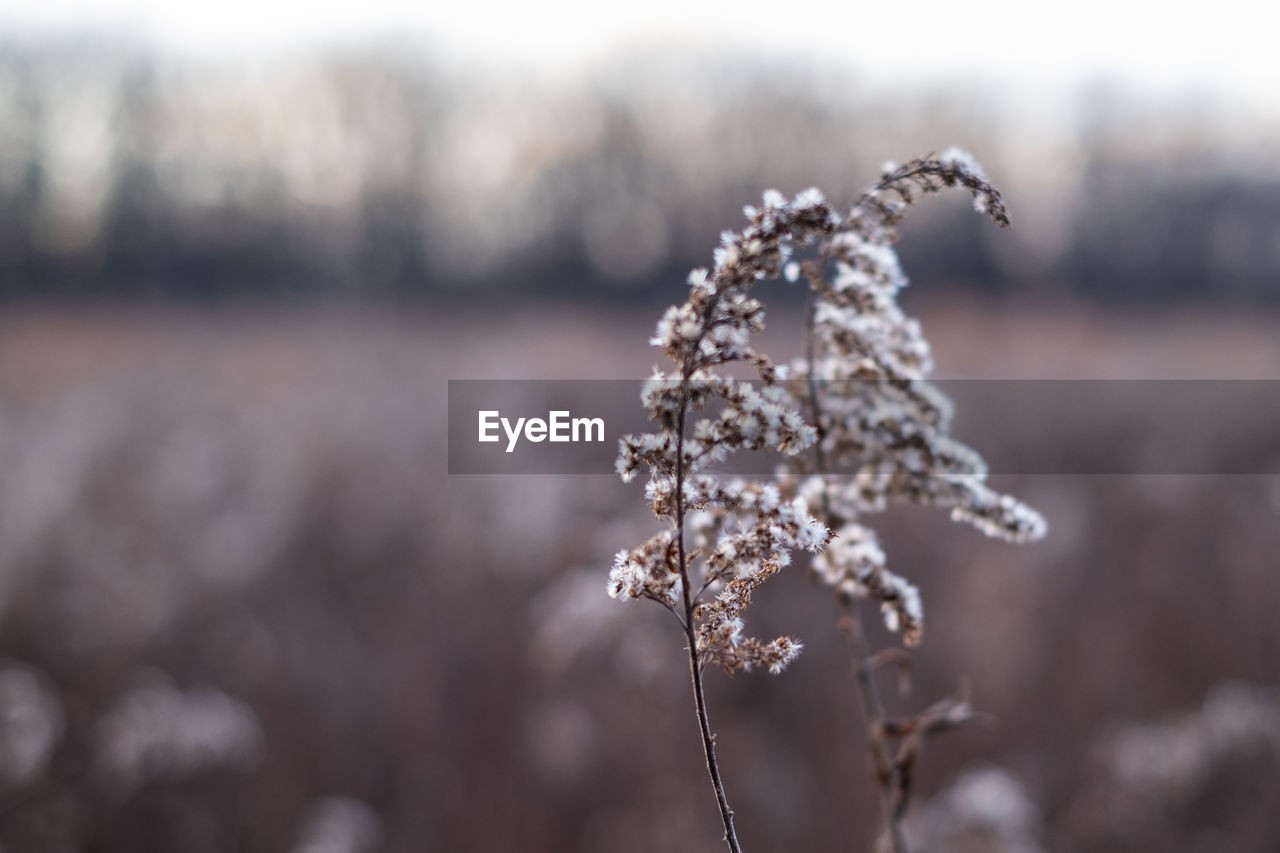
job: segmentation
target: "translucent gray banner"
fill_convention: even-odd
[[[956,412],[951,434],[983,455],[992,474],[1280,474],[1280,380],[942,380],[932,383],[953,400]],[[593,380],[451,380],[448,384],[448,469],[450,474],[612,474],[621,435],[654,430],[639,401],[643,381]],[[773,470],[780,456],[766,452],[734,454],[715,468],[725,473],[762,474]]]

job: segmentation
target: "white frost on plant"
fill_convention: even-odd
[[[972,154],[961,148],[953,146],[945,150],[939,157],[939,161],[945,165],[962,171],[983,180],[987,178],[985,171]]]
[[[907,207],[928,193],[947,187],[969,190],[983,211],[1001,225],[1009,221],[999,194],[990,186],[980,165],[967,153],[953,147],[936,159],[884,164],[884,181],[865,194],[839,230],[818,247],[819,260],[833,272],[831,279],[818,282],[812,314],[813,357],[795,362],[796,371],[814,381],[792,405],[795,409],[820,412],[821,455],[829,470],[843,473],[838,479],[813,475],[814,460],[791,464],[790,475],[801,478],[798,493],[837,530],[837,538],[813,564],[816,574],[844,595],[880,600],[887,627],[902,631],[908,645],[921,640],[924,609],[917,588],[906,579],[887,570],[884,554],[862,517],[902,501],[948,509],[953,520],[970,524],[984,534],[1014,542],[1031,542],[1044,536],[1048,527],[1040,515],[1011,496],[999,494],[986,486],[987,468],[980,455],[950,435],[953,411],[949,400],[927,380],[934,367],[931,350],[918,321],[902,312],[897,295],[909,283],[895,251],[896,229]]]
[[[698,622],[699,651],[729,670],[788,660],[781,645],[744,640],[740,615],[757,585],[790,562],[792,551],[822,552],[813,562],[815,572],[845,596],[867,596],[880,601],[886,624],[914,645],[923,635],[923,602],[915,585],[886,568],[884,552],[860,517],[901,501],[936,506],[987,534],[1020,543],[1041,538],[1047,530],[1043,518],[1014,498],[990,490],[981,456],[951,436],[951,404],[927,379],[934,365],[919,322],[902,312],[897,295],[909,283],[894,249],[897,226],[909,206],[927,193],[948,187],[968,189],[993,221],[1008,224],[1004,203],[972,156],[950,148],[938,159],[885,164],[885,177],[845,216],[833,209],[817,189],[805,190],[790,201],[777,190],[766,190],[759,206],[746,206],[747,228],[722,233],[711,270],[693,270],[688,300],[664,312],[650,340],[674,361],[670,380],[659,373],[645,385],[641,398],[658,431],[621,439],[616,470],[625,481],[648,469],[646,496],[655,515],[670,522],[671,529],[616,559],[607,588],[615,598],[653,598],[679,611],[678,582],[692,585],[690,559],[701,561],[701,590],[718,590],[716,598],[686,614]],[[791,259],[794,248],[815,245],[820,268],[833,276],[813,281],[812,359],[794,363],[795,375],[814,381],[816,398],[793,394],[781,384],[784,373],[750,343],[752,335],[764,329],[764,308],[748,291],[761,278],[799,279],[803,269]],[[789,491],[783,500],[775,485],[717,481],[707,472],[734,452],[776,450],[792,460],[783,470]],[[676,548],[671,536],[694,511],[704,513],[694,536],[697,553]],[[752,366],[763,383],[762,391],[715,372],[731,362]],[[835,483],[814,475],[815,458],[846,469],[848,476]],[[711,417],[696,414],[714,401],[721,410]]]

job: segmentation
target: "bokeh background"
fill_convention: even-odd
[[[1280,72],[1255,3],[1219,2],[1209,17],[1091,2],[1039,9],[1013,3],[805,6],[653,3],[629,10],[568,3],[416,9],[384,0],[322,10],[303,3],[202,5],[75,1],[55,9],[0,3],[0,848],[7,851],[688,851],[717,849],[719,819],[705,780],[678,632],[659,608],[614,603],[603,592],[611,555],[653,531],[639,487],[600,476],[448,477],[446,380],[640,378],[660,356],[645,345],[660,309],[683,298],[683,279],[767,186],[851,200],[883,163],[959,145],[972,150],[1007,196],[1015,228],[1003,233],[973,214],[966,198],[936,198],[914,211],[900,249],[913,283],[904,299],[933,341],[942,377],[1280,379]],[[1279,478],[1255,476],[1009,475],[997,480],[1048,516],[1051,537],[1033,548],[995,544],[924,509],[895,509],[879,525],[892,565],[922,585],[930,621],[910,696],[890,695],[895,711],[917,709],[967,683],[985,720],[928,745],[909,828],[921,850],[1271,851],[1280,848]],[[871,850],[878,820],[835,604],[797,568],[764,587],[752,614],[759,631],[797,634],[807,649],[786,676],[710,676],[710,700],[729,791],[749,850]],[[794,356],[801,294],[768,284],[771,351]],[[962,438],[977,446],[1020,425],[978,420]]]

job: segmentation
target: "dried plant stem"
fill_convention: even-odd
[[[897,792],[901,790],[898,765],[892,758],[884,733],[884,709],[870,661],[869,646],[853,600],[841,600],[842,613],[840,625],[847,637],[858,695],[866,725],[868,749],[879,788],[879,798],[883,822],[893,853],[909,853],[899,820],[902,810],[896,800]]]
[[[876,686],[876,668],[884,661],[910,667],[905,655],[870,654],[852,602],[865,597],[881,602],[886,626],[911,647],[923,637],[923,607],[918,588],[889,569],[874,532],[860,518],[897,501],[938,506],[990,535],[1021,543],[1044,535],[1044,520],[1031,509],[985,485],[986,466],[974,451],[950,437],[951,403],[925,380],[933,365],[918,322],[902,313],[896,295],[907,282],[892,247],[908,207],[921,197],[951,187],[969,191],[975,207],[1003,226],[1009,222],[1002,198],[968,154],[952,149],[942,155],[884,167],[881,183],[866,192],[847,215],[834,210],[816,188],[789,199],[773,189],[764,193],[762,206],[745,207],[746,227],[722,233],[713,269],[697,268],[688,275],[689,299],[664,311],[650,342],[669,356],[679,372],[671,375],[655,367],[640,395],[656,431],[621,437],[615,468],[625,483],[647,468],[646,499],[664,527],[639,546],[616,553],[606,589],[617,600],[655,600],[681,621],[707,770],[720,807],[729,853],[741,852],[718,764],[703,682],[705,665],[715,663],[729,673],[756,668],[779,674],[804,645],[789,635],[766,640],[744,634],[742,615],[758,587],[792,561],[791,553],[810,552],[814,575],[840,592],[881,800],[893,853],[906,853],[899,821],[907,802],[913,766],[926,736],[973,718],[964,696],[945,700],[908,719],[887,719]],[[805,323],[810,419],[800,412],[804,403],[781,382],[787,373],[748,340],[765,327],[763,304],[747,292],[756,281],[781,278],[795,282],[802,272],[812,288]],[[785,462],[774,482],[724,477],[716,465],[733,452],[772,450],[794,459],[812,448],[814,458]],[[716,370],[730,363],[752,368],[763,384],[761,391]],[[826,477],[828,463],[856,465],[860,476],[841,483]],[[823,381],[868,380],[866,385],[819,390]],[[816,247],[816,259],[791,263],[796,248]],[[714,402],[719,412],[699,419],[695,414]],[[821,517],[812,510],[820,497]]]
[[[710,729],[701,671],[692,627],[686,633],[690,649],[690,670],[707,768],[715,791],[725,830],[725,840],[732,853],[741,853],[741,848],[737,838],[733,821],[734,813],[728,803],[718,766],[715,750],[715,738]]]
[[[821,475],[826,472],[826,459],[823,447],[824,432],[822,412],[819,400],[816,375],[816,345],[814,331],[814,326],[820,283],[820,279],[811,279],[806,298],[804,326],[802,332],[807,370],[808,401],[810,405],[812,421],[817,431],[817,439],[813,446],[817,472]],[[821,494],[823,519],[829,526],[834,520],[829,495],[824,482]]]
[[[879,799],[883,822],[894,853],[909,853],[898,818],[901,812],[894,800],[896,791],[900,789],[897,764],[892,761],[883,733],[884,710],[870,662],[869,645],[857,613],[855,601],[842,596],[840,602],[842,612],[840,626],[847,636],[855,678],[855,684],[866,727],[868,749],[879,790]],[[815,346],[813,325],[820,279],[813,281],[807,298],[803,333],[807,365],[808,391],[812,419],[819,432],[818,441],[813,445],[818,474],[825,473],[826,460],[823,448],[823,416],[818,394],[815,366]],[[829,525],[835,523],[828,492],[824,485],[821,493],[823,520]]]
[[[687,371],[684,377],[677,427],[676,484],[675,488],[677,529],[676,538],[684,615],[683,621],[689,658],[690,674],[707,769],[715,792],[725,830],[724,840],[732,853],[742,853],[733,822],[734,813],[728,802],[719,768],[715,750],[715,737],[710,728],[703,679],[703,675],[694,624],[694,611],[697,601],[691,594],[684,534],[685,509],[684,502],[684,441],[688,403],[688,388],[689,376]]]

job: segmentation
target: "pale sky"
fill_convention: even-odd
[[[960,74],[1010,78],[1022,85],[1056,85],[1107,76],[1141,89],[1214,88],[1275,105],[1280,86],[1280,64],[1274,44],[1280,6],[1255,0],[1216,0],[1211,3],[1127,3],[1111,0],[939,2],[935,0],[871,3],[855,1],[802,3],[647,0],[631,3],[534,0],[518,3],[416,0],[372,0],[343,4],[301,0],[222,0],[216,4],[167,0],[64,0],[39,4],[24,0],[0,0],[0,29],[12,33],[112,30],[142,37],[169,50],[205,53],[250,53],[421,34],[463,56],[490,62],[512,62],[562,69],[605,56],[621,42],[673,40],[692,47],[703,44],[787,54],[812,51],[824,60],[846,61],[871,77],[909,82],[936,80]]]

